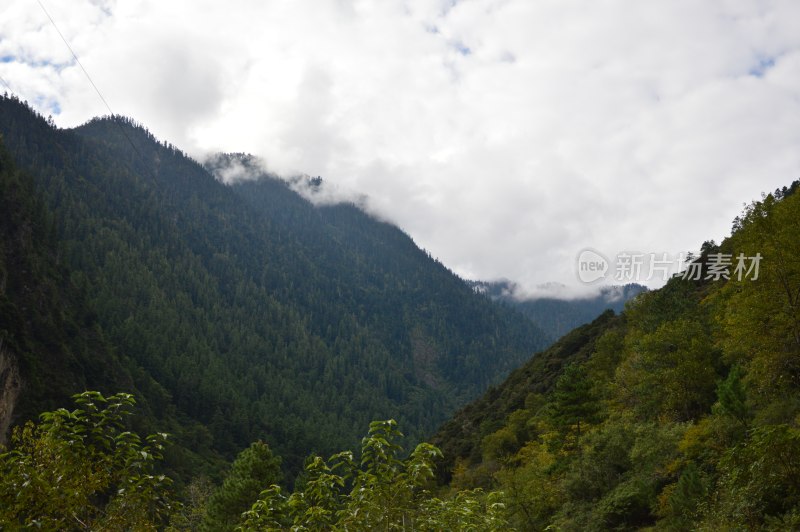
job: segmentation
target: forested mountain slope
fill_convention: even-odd
[[[0,134],[16,165],[32,178],[58,248],[58,261],[73,285],[82,289],[90,316],[131,379],[136,390],[160,429],[173,433],[180,449],[191,449],[196,455],[173,452],[170,465],[185,475],[231,456],[254,440],[265,439],[284,460],[285,469],[296,472],[308,452],[352,447],[370,420],[394,417],[416,439],[429,432],[459,405],[471,399],[547,343],[547,336],[526,318],[483,297],[423,251],[396,227],[374,220],[352,205],[314,207],[282,182],[267,178],[230,187],[219,182],[203,167],[172,146],[157,142],[146,130],[121,117],[97,119],[74,130],[58,130],[13,97],[0,99]],[[107,359],[104,349],[87,349],[93,356],[83,370],[98,373]],[[58,373],[75,384],[71,392],[82,391],[84,382],[68,367]],[[34,387],[21,394],[22,410],[40,399]],[[74,302],[69,296],[54,297],[53,308],[68,308]],[[46,360],[47,353],[33,345],[28,351],[33,359]],[[41,375],[30,366],[25,377],[31,383]]]
[[[482,486],[503,491],[511,523],[520,530],[636,530],[795,530],[800,528],[800,280],[800,196],[797,182],[749,205],[734,222],[732,235],[719,245],[707,241],[684,278],[674,277],[660,290],[641,294],[628,304],[621,317],[607,315],[571,333],[510,376],[508,380],[456,414],[433,438],[457,463],[443,463],[441,475],[454,488]]]
[[[443,450],[444,458],[441,465],[441,474],[448,479],[456,463],[465,464],[479,464],[482,459],[482,440],[503,427],[510,413],[526,408],[526,402],[537,400],[552,391],[558,378],[568,364],[586,361],[594,350],[597,339],[608,331],[621,325],[623,318],[608,310],[589,324],[579,327],[563,337],[543,352],[539,353],[518,369],[514,370],[501,385],[491,387],[482,397],[463,408],[440,428],[431,441]],[[492,482],[482,482],[481,487],[489,486]]]
[[[29,176],[20,174],[0,141],[0,442],[4,441],[7,430],[15,418],[28,418],[45,409],[51,409],[66,403],[74,390],[90,388],[106,391],[133,388],[133,382],[128,372],[123,368],[102,332],[85,296],[84,287],[75,284],[64,267],[54,223],[35,191]]]

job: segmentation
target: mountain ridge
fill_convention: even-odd
[[[160,142],[130,119],[115,117],[94,120],[71,130],[57,130],[20,102],[5,97],[0,103],[0,132],[17,165],[34,177],[35,187],[53,216],[70,275],[89,291],[89,301],[106,336],[129,367],[144,404],[154,417],[150,423],[175,434],[180,450],[170,464],[183,475],[194,469],[219,471],[223,461],[254,440],[264,438],[283,456],[286,472],[297,472],[307,453],[355,445],[369,420],[396,416],[418,442],[459,404],[471,398],[547,343],[547,336],[523,317],[480,296],[398,228],[370,217],[353,205],[312,205],[282,182],[268,179],[225,185],[174,146]]]

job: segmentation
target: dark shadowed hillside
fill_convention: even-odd
[[[98,318],[87,301],[86,287],[75,282],[63,264],[63,248],[58,242],[55,222],[35,191],[29,175],[19,172],[0,141],[0,266],[0,442],[4,441],[9,425],[18,420],[32,417],[41,410],[55,408],[68,402],[69,396],[77,390],[91,388],[106,391],[117,389],[134,389],[130,373],[121,364],[98,324]]]
[[[179,445],[196,453],[173,455],[172,467],[185,473],[223,457],[228,459],[251,442],[263,438],[282,456],[287,470],[296,472],[306,454],[354,445],[371,419],[396,417],[415,440],[432,431],[453,410],[495,382],[545,344],[547,336],[530,321],[478,294],[394,226],[374,220],[353,205],[316,207],[291,190],[286,183],[268,177],[228,187],[173,146],[157,142],[145,129],[121,117],[98,119],[74,130],[57,130],[16,99],[0,100],[0,131],[13,160],[27,177],[48,217],[60,264],[73,284],[83,291],[86,307],[115,354],[129,367],[135,386],[162,427],[173,433]],[[63,393],[81,391],[88,382],[79,375],[105,371],[106,351],[87,345],[91,357],[78,369],[70,366],[57,371],[66,382]],[[27,351],[31,364],[21,367],[28,383],[43,377],[35,366],[46,359],[51,333],[45,331]],[[20,395],[21,412],[43,400],[42,390],[31,386]],[[51,299],[55,309],[66,308],[81,298]]]

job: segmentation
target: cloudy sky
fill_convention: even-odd
[[[205,1],[201,0],[41,0],[114,112],[128,115],[198,158],[215,151],[246,151],[260,156],[276,173],[320,175],[340,194],[367,194],[371,211],[398,224],[421,245],[462,276],[479,279],[511,278],[531,290],[546,281],[578,286],[575,258],[588,247],[612,259],[620,252],[669,253],[698,249],[703,240],[724,238],[743,203],[800,177],[800,3],[796,0],[405,0],[356,1],[338,0]],[[4,0],[0,22],[0,76],[12,90],[65,128],[108,112],[36,0]]]

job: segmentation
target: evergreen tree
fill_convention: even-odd
[[[241,514],[248,509],[258,498],[259,494],[265,487],[281,482],[283,478],[280,467],[280,458],[274,456],[268,445],[258,440],[239,453],[223,483],[209,499],[204,524],[205,529],[211,531],[232,530],[236,523],[240,521]]]
[[[593,396],[591,383],[583,366],[574,363],[567,366],[561,376],[557,381],[550,406],[552,423],[565,435],[574,433],[577,442],[581,439],[581,423],[592,423],[598,411],[597,399]]]
[[[741,423],[746,426],[749,422],[750,412],[746,402],[746,396],[742,381],[742,373],[739,366],[734,366],[730,371],[726,379],[719,383],[717,390],[719,408],[726,414],[731,416]]]

